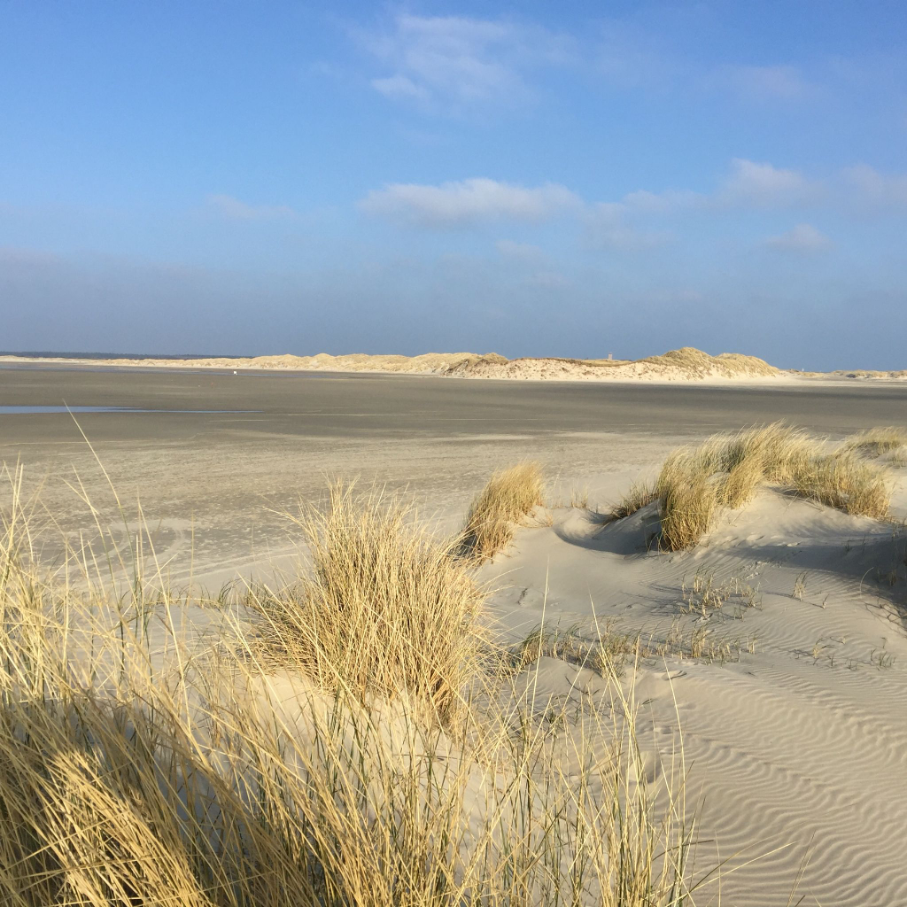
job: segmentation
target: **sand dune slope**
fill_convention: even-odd
[[[586,360],[548,357],[508,359],[495,353],[429,353],[416,356],[359,354],[299,356],[289,354],[254,357],[111,359],[64,360],[119,367],[253,369],[301,371],[382,372],[452,376],[467,378],[526,380],[703,381],[742,380],[746,381],[816,379],[904,380],[906,372],[843,371],[831,373],[803,373],[781,370],[754,356],[726,353],[713,356],[692,347],[685,347],[659,355],[633,360],[594,359]],[[60,361],[37,357],[0,356],[0,361]]]
[[[719,899],[725,904],[785,904],[803,897],[806,904],[901,905],[906,903],[906,732],[905,529],[847,515],[766,489],[745,510],[728,514],[702,544],[687,553],[663,554],[646,550],[645,540],[656,524],[652,506],[604,527],[587,512],[571,508],[557,511],[552,527],[520,530],[515,546],[484,571],[499,589],[494,598],[494,617],[516,640],[545,620],[546,627],[580,625],[593,637],[592,623],[658,640],[702,634],[714,654],[696,659],[681,653],[645,659],[635,678],[644,739],[657,763],[677,747],[680,726],[687,768],[689,809],[699,804],[700,835],[697,861],[705,868],[727,858],[720,891],[707,888],[698,895],[700,904]],[[576,696],[570,686],[595,687],[602,679],[566,659],[547,659],[541,682],[554,697]],[[697,576],[730,589],[752,587],[755,597],[731,594],[721,609],[689,613],[686,601]]]

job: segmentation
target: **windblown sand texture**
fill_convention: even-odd
[[[906,901],[906,494],[903,428],[883,426],[837,443],[811,437],[831,457],[857,458],[893,492],[888,512],[850,514],[846,498],[803,497],[767,454],[753,483],[737,476],[747,494],[731,494],[733,439],[706,442],[727,469],[707,478],[724,484],[701,534],[677,552],[660,545],[666,502],[648,492],[660,469],[649,456],[632,500],[615,510],[632,486],[627,469],[608,476],[589,494],[534,462],[518,461],[471,490],[472,506],[436,511],[428,527],[373,488],[364,507],[341,485],[297,526],[302,544],[269,574],[232,571],[233,585],[208,593],[163,585],[170,551],[155,549],[150,582],[131,582],[143,529],[104,557],[89,533],[71,533],[73,562],[50,557],[42,574],[18,565],[44,550],[28,522],[45,513],[22,493],[22,468],[10,470],[13,496],[0,499],[5,567],[0,635],[0,678],[8,711],[0,778],[19,839],[11,836],[0,881],[18,903],[231,903],[239,890],[250,903],[466,904],[481,890],[492,905],[567,902],[577,855],[590,862],[574,901],[583,904],[677,904],[674,877],[656,855],[687,855],[685,886],[707,877],[686,903],[900,905]],[[469,859],[480,840],[494,860],[462,890],[437,842],[443,840]],[[123,595],[115,601],[83,600],[82,565],[98,598],[109,568]],[[186,836],[183,803],[187,772],[205,809]],[[620,772],[610,776],[609,754],[616,740],[628,742]],[[472,719],[484,710],[504,720],[500,737]],[[788,445],[802,437],[770,425],[758,435]],[[83,622],[113,621],[100,649]],[[462,695],[474,670],[484,678],[478,699]],[[88,721],[100,744],[86,752],[79,723]],[[139,728],[154,745],[137,749],[123,727]],[[501,874],[498,862],[514,851],[521,873]],[[154,767],[155,747],[178,758]],[[643,869],[615,869],[625,854]],[[143,725],[147,705],[159,724]]]
[[[635,674],[636,698],[646,704],[648,758],[654,768],[678,745],[679,726],[690,771],[688,797],[702,797],[699,833],[711,855],[734,856],[726,869],[763,854],[761,859],[722,878],[721,901],[725,904],[785,904],[803,898],[811,904],[903,904],[906,899],[906,748],[905,525],[856,516],[792,496],[779,484],[764,484],[741,509],[720,508],[710,532],[695,546],[679,553],[658,550],[659,502],[648,503],[628,517],[607,521],[591,510],[564,507],[554,511],[552,526],[517,529],[514,545],[485,569],[482,576],[500,589],[494,598],[496,618],[516,639],[542,626],[572,640],[542,657],[538,685],[554,698],[569,698],[602,682],[578,657],[607,626],[613,639],[647,640],[652,655],[642,658]],[[904,516],[905,480],[903,469],[890,469],[889,480],[896,485],[893,509]],[[716,890],[698,897],[701,904],[720,898]]]

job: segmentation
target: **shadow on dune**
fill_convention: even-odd
[[[564,542],[586,549],[625,557],[644,554],[654,549],[654,541],[659,529],[659,522],[657,504],[652,504],[623,519],[609,521],[605,518],[585,512],[574,513],[564,522],[553,527],[553,531]]]
[[[743,539],[733,550],[743,561],[776,564],[786,563],[810,575],[825,575],[856,584],[865,600],[871,606],[884,608],[906,627],[906,527],[881,525],[859,537],[846,538],[839,532],[822,534],[821,538],[800,538],[797,545],[783,548],[776,544],[747,543]],[[655,538],[659,528],[658,512],[655,503],[626,518],[602,524],[588,514],[573,515],[553,529],[558,538],[567,543],[588,550],[625,558],[653,555],[656,551]]]
[[[791,566],[810,575],[826,575],[856,584],[868,605],[886,607],[893,612],[902,626],[906,627],[906,527],[889,528],[882,527],[877,533],[843,543],[841,538],[802,543],[788,550]],[[741,549],[748,559],[772,563],[780,561],[778,546],[755,545]]]

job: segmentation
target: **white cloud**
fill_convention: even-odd
[[[796,67],[789,65],[740,65],[721,68],[716,74],[716,81],[740,94],[759,100],[798,100],[809,96],[814,90]]]
[[[798,171],[777,168],[770,163],[759,163],[743,159],[733,159],[731,174],[726,178],[717,195],[717,201],[726,204],[744,204],[756,207],[786,207],[816,200],[821,194],[821,187],[809,181]]]
[[[418,85],[406,76],[398,74],[387,78],[375,79],[371,81],[371,86],[387,97],[393,98],[397,97],[421,100],[428,100],[429,92],[424,86]]]
[[[296,216],[296,212],[287,205],[271,206],[266,205],[258,206],[249,205],[231,196],[222,194],[209,195],[206,202],[210,208],[224,218],[230,220],[256,221],[292,218]]]
[[[563,211],[581,207],[582,201],[564,186],[551,183],[535,188],[528,188],[484,178],[476,178],[437,185],[393,184],[369,193],[359,206],[369,214],[382,217],[406,225],[438,229],[474,226],[483,223],[505,220],[537,222],[550,218]]]
[[[613,227],[594,229],[591,234],[594,244],[602,247],[629,252],[639,252],[664,246],[674,242],[674,235],[665,231],[647,231],[625,225]]]
[[[867,165],[861,164],[845,169],[842,173],[843,188],[850,201],[860,208],[867,209],[892,207],[904,210],[906,202],[906,177],[902,174],[884,174]]]
[[[617,228],[649,216],[670,216],[685,212],[719,210],[735,207],[745,208],[792,207],[819,201],[826,192],[821,184],[809,180],[797,171],[778,168],[768,163],[758,163],[743,159],[732,159],[730,172],[712,193],[669,189],[658,192],[639,190],[625,194],[618,202],[601,202],[593,208],[594,217],[599,224],[611,228]]]
[[[665,245],[673,241],[674,237],[670,232],[641,229],[628,220],[634,209],[624,201],[618,203],[600,203],[592,207],[587,216],[586,223],[586,232],[591,245],[625,251],[641,251]]]
[[[364,212],[402,224],[432,229],[467,227],[498,221],[540,222],[565,213],[576,217],[593,245],[629,250],[651,248],[675,241],[675,232],[651,227],[677,228],[673,220],[694,213],[719,217],[750,210],[827,208],[857,215],[888,208],[904,209],[906,188],[904,176],[882,174],[867,165],[855,166],[824,182],[810,179],[799,171],[739,158],[731,161],[730,171],[711,193],[671,189],[659,191],[639,190],[625,194],[620,200],[595,203],[584,200],[562,184],[549,183],[536,187],[526,187],[485,178],[475,178],[432,185],[395,183],[369,193],[359,204]],[[777,248],[819,248],[818,236],[809,225],[800,225],[791,233],[767,242]],[[503,239],[496,245],[501,256],[527,259],[541,255],[539,248]]]
[[[456,110],[483,102],[496,101],[514,102],[530,94],[525,75],[541,65],[561,64],[570,59],[570,39],[556,35],[540,27],[507,21],[453,16],[423,16],[403,14],[395,17],[390,30],[383,34],[359,34],[361,42],[388,70],[387,74],[370,80],[372,87],[386,96]]]
[[[685,190],[667,190],[659,193],[655,193],[647,190],[639,190],[626,194],[621,203],[627,212],[636,212],[644,214],[666,214],[685,209],[701,206],[706,202],[706,197],[699,193]]]
[[[797,225],[791,230],[783,234],[767,238],[763,243],[768,247],[776,250],[803,253],[813,253],[823,250],[831,245],[829,238],[809,224],[803,223]]]

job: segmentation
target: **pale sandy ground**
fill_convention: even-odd
[[[747,508],[723,515],[714,531],[693,551],[670,554],[647,550],[646,541],[656,522],[651,506],[624,520],[604,525],[592,508],[619,497],[637,469],[586,477],[591,509],[560,506],[579,485],[563,476],[551,488],[551,525],[518,529],[514,544],[479,573],[493,591],[484,620],[514,643],[542,624],[552,630],[579,626],[581,636],[595,640],[595,626],[663,641],[673,626],[687,635],[705,627],[714,642],[733,645],[729,661],[673,656],[648,658],[623,678],[640,707],[638,727],[652,782],[683,747],[689,812],[698,822],[697,864],[704,872],[724,860],[720,884],[709,884],[697,893],[698,904],[757,905],[807,904],[898,905],[906,904],[906,669],[904,528],[848,515],[765,488]],[[566,659],[546,657],[516,680],[532,687],[537,705],[597,695],[607,684],[598,674]],[[684,592],[698,572],[719,582],[738,581],[756,589],[758,606],[748,608],[736,597],[707,619],[683,612]],[[196,610],[186,617],[195,633],[219,634],[217,615]],[[903,471],[893,470],[893,516],[905,518],[906,486]],[[459,525],[462,507],[436,510],[432,522],[444,532]],[[287,572],[306,560],[298,548],[270,563]],[[291,679],[277,679],[272,696],[285,701],[297,687]]]
[[[714,640],[744,644],[742,653],[723,665],[684,658],[648,659],[636,673],[636,697],[644,705],[640,730],[655,762],[671,753],[680,730],[689,774],[688,798],[700,801],[700,860],[704,867],[728,857],[720,900],[726,904],[776,905],[803,898],[805,904],[903,905],[906,899],[906,673],[904,533],[896,540],[891,526],[850,516],[767,489],[745,510],[730,514],[693,552],[665,554],[645,550],[647,510],[604,528],[589,512],[570,508],[555,511],[553,526],[520,530],[515,546],[482,572],[498,588],[491,605],[494,618],[516,640],[544,622],[551,629],[581,624],[592,640],[595,620],[618,631],[664,638],[674,621],[691,632],[706,623]],[[682,614],[682,585],[691,583],[697,571],[724,580],[736,578],[758,589],[761,606],[745,609],[733,599],[709,620]],[[577,691],[604,684],[594,672],[551,657],[545,661],[537,696],[577,696]],[[905,515],[905,484],[901,477],[894,510]],[[877,571],[898,573],[893,586],[877,580]],[[732,873],[729,868],[774,851],[772,855]],[[700,903],[720,898],[714,889],[700,892]],[[794,594],[799,575],[804,580],[802,599]]]
[[[594,514],[619,498],[633,480],[654,470],[672,447],[693,438],[606,432],[566,432],[537,437],[514,435],[392,439],[310,438],[304,447],[296,438],[253,434],[225,443],[194,446],[172,438],[166,445],[111,440],[100,445],[110,477],[119,490],[129,532],[137,530],[136,499],[141,494],[161,571],[176,588],[188,584],[213,590],[235,577],[271,577],[306,560],[291,527],[276,513],[297,498],[311,500],[326,471],[373,480],[394,475],[393,489],[404,491],[407,476],[423,513],[442,533],[460,525],[469,501],[494,468],[528,455],[542,458],[549,483],[552,526],[519,529],[513,546],[479,573],[493,588],[486,619],[509,640],[518,640],[544,622],[547,628],[575,626],[591,637],[594,618],[618,631],[664,638],[674,622],[687,634],[706,627],[714,641],[742,644],[733,659],[722,663],[676,657],[646,659],[635,675],[641,734],[654,777],[683,739],[690,811],[700,818],[698,860],[705,869],[726,858],[720,893],[713,886],[698,894],[698,903],[897,905],[906,904],[906,727],[905,540],[890,525],[853,517],[766,489],[746,509],[723,516],[714,532],[690,553],[663,554],[645,549],[654,516],[646,511],[604,527]],[[84,442],[27,447],[8,436],[8,450],[29,452],[31,476],[46,479],[44,502],[72,539],[80,526],[91,536],[89,512],[76,493],[75,466],[115,540],[122,542],[128,531],[117,526],[112,494]],[[724,582],[735,578],[757,589],[761,606],[744,610],[734,599],[707,620],[681,613],[683,591],[698,571]],[[563,659],[545,658],[531,677],[539,700],[593,693],[604,684],[596,674]],[[174,618],[178,631],[214,638],[223,629],[217,610],[194,608]],[[893,515],[905,519],[905,472],[893,470]],[[591,510],[567,507],[573,490],[587,492]],[[157,646],[163,646],[169,630],[162,622],[151,630]]]

